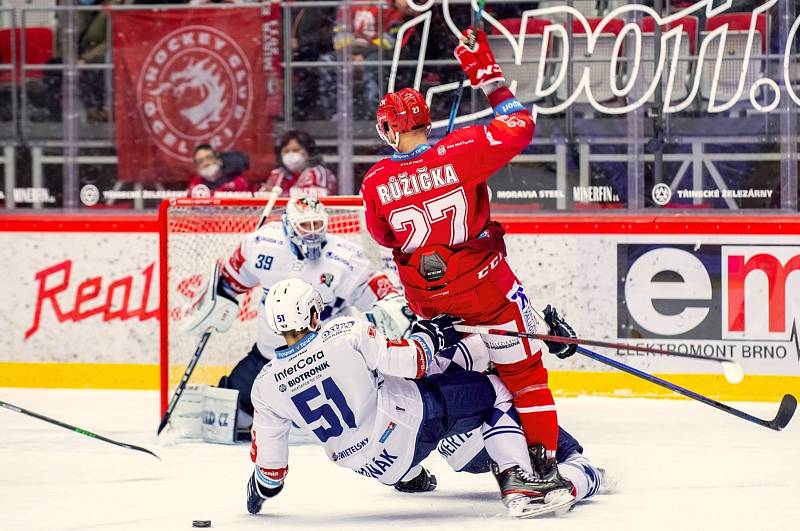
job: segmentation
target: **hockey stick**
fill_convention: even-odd
[[[450,134],[454,127],[456,118],[462,99],[465,86],[466,78],[462,78],[457,91],[456,96],[451,107],[446,134]],[[479,0],[476,21],[476,26],[482,21],[483,11],[486,0]],[[474,47],[476,38],[474,30],[468,43],[470,48]]]
[[[727,380],[732,383],[740,383],[743,379],[743,372],[740,365],[730,360],[714,358],[686,353],[677,352],[665,349],[645,347],[634,345],[579,338],[567,338],[559,336],[540,334],[525,333],[485,327],[468,326],[456,324],[455,327],[457,331],[466,333],[481,334],[502,335],[532,339],[538,339],[544,341],[560,343],[620,349],[632,351],[657,354],[703,361],[720,363]]]
[[[173,412],[196,366],[211,335],[211,331],[205,331],[202,336],[195,351],[190,360],[186,368],[179,384],[176,388],[157,430],[157,435],[160,435],[168,423]],[[267,203],[261,214],[255,229],[256,230],[262,226],[270,214],[282,191],[281,187],[275,185],[272,189]]]
[[[797,406],[797,399],[792,394],[785,394],[781,400],[777,414],[772,420],[764,420],[695,392],[632,367],[579,346],[577,351],[581,354],[601,363],[608,365],[622,371],[638,377],[682,395],[695,400],[745,420],[776,431],[780,431],[787,426],[793,416]]]
[[[175,390],[168,406],[162,418],[157,431],[157,435],[160,435],[168,423],[171,416],[187,384],[190,377],[194,370],[211,335],[211,330],[204,332],[192,357],[190,360],[179,384]]]
[[[113,440],[86,430],[45,416],[19,407],[0,400],[0,406],[7,409],[36,418],[83,435],[128,449],[143,452],[153,456],[160,460],[160,457],[151,451],[141,447]]]
[[[263,224],[266,220],[270,214],[277,200],[282,192],[281,187],[276,185],[271,189],[269,198],[267,203],[260,217],[255,230],[259,229]]]
[[[771,420],[764,420],[695,392],[620,362],[594,352],[578,345],[577,352],[594,360],[643,379],[672,391],[753,423],[778,431],[786,427],[794,414],[797,406],[797,401],[795,397],[789,394],[784,395],[775,418]],[[526,338],[540,339],[544,337],[557,337],[503,330],[480,327],[468,327],[461,325],[455,325],[456,330],[464,332],[478,333]]]

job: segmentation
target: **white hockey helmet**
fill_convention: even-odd
[[[271,329],[277,334],[293,331],[311,330],[311,312],[313,308],[320,319],[323,308],[322,298],[312,285],[300,279],[290,278],[276,283],[270,289],[264,303],[267,321]],[[319,320],[315,329],[319,328]]]
[[[285,230],[290,240],[300,251],[304,258],[311,260],[320,259],[322,246],[326,239],[328,223],[328,215],[322,203],[311,197],[302,196],[297,198],[290,199],[286,207],[285,213],[282,218]]]

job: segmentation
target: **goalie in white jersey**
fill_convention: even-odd
[[[254,384],[251,397],[255,409],[251,455],[256,467],[248,483],[248,512],[259,513],[264,501],[281,493],[288,470],[289,431],[293,422],[320,442],[331,461],[390,486],[417,477],[422,469],[420,464],[443,438],[480,428],[486,449],[495,464],[502,498],[512,516],[525,517],[564,511],[575,499],[567,489],[552,490],[542,496],[540,481],[531,471],[545,462],[543,451],[537,464],[535,454],[530,455],[512,403],[512,396],[497,377],[469,371],[423,377],[437,352],[461,339],[448,316],[418,323],[409,339],[388,339],[368,322],[352,317],[335,318],[320,328],[321,298],[311,285],[299,279],[288,279],[273,286],[265,301],[266,319],[271,328],[286,340],[286,346],[277,349],[275,358],[262,369]]]
[[[408,334],[413,316],[407,308],[405,300],[386,274],[376,270],[361,247],[338,236],[328,234],[328,215],[322,204],[314,198],[300,197],[289,201],[281,220],[267,223],[245,237],[220,270],[216,269],[211,276],[211,284],[187,328],[189,332],[199,335],[210,329],[219,333],[228,331],[238,315],[238,296],[260,285],[265,295],[274,284],[287,278],[300,278],[313,285],[321,295],[324,307],[319,317],[322,322],[349,311],[351,307],[368,314],[381,330],[394,338]],[[222,378],[219,387],[239,390],[239,427],[249,427],[253,410],[250,393],[254,379],[264,365],[272,358],[274,349],[284,344],[283,339],[268,327],[262,316],[258,321],[258,336],[252,350],[238,363],[229,375]],[[263,304],[258,310],[263,313]]]

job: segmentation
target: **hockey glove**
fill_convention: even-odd
[[[573,329],[567,322],[563,320],[554,307],[548,305],[543,312],[544,318],[550,329],[550,334],[561,337],[575,339],[576,335]],[[554,354],[561,359],[565,359],[573,355],[577,349],[577,344],[570,344],[545,341],[550,353]]]
[[[501,69],[494,57],[489,45],[486,34],[482,29],[475,32],[475,47],[469,48],[469,41],[474,30],[469,29],[461,43],[455,49],[455,56],[473,87],[481,87],[495,82],[504,81],[504,77]]]
[[[256,471],[250,477],[247,486],[247,509],[250,514],[258,514],[260,511],[264,502],[268,498],[276,496],[283,488],[283,482],[277,488],[269,488],[259,483],[256,477]]]
[[[461,334],[455,330],[453,324],[461,320],[454,317],[446,315],[440,315],[429,320],[420,320],[413,324],[411,338],[413,339],[415,335],[427,345],[432,346],[434,354],[461,341]]]
[[[413,493],[434,491],[437,486],[437,482],[436,477],[423,467],[420,467],[420,473],[413,478],[407,481],[401,481],[395,484],[394,488],[398,491],[406,493]]]

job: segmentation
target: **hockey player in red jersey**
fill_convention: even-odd
[[[466,324],[540,333],[530,298],[508,264],[502,226],[490,218],[487,179],[531,143],[535,125],[531,115],[506,86],[501,69],[494,59],[484,31],[478,31],[472,48],[465,37],[454,53],[473,86],[482,88],[495,112],[495,118],[485,126],[464,127],[448,135],[432,147],[428,142],[430,112],[420,92],[408,88],[386,95],[377,109],[377,127],[380,137],[397,151],[392,156],[377,163],[366,175],[361,188],[369,232],[378,243],[392,249],[410,308],[424,319],[447,313],[462,319]],[[482,337],[500,377],[511,392],[531,451],[547,455],[537,468],[543,491],[563,489],[569,483],[559,475],[555,464],[558,430],[556,409],[541,356],[544,347],[563,358],[576,352],[574,346],[486,335]],[[575,335],[550,307],[545,320],[555,334]]]

